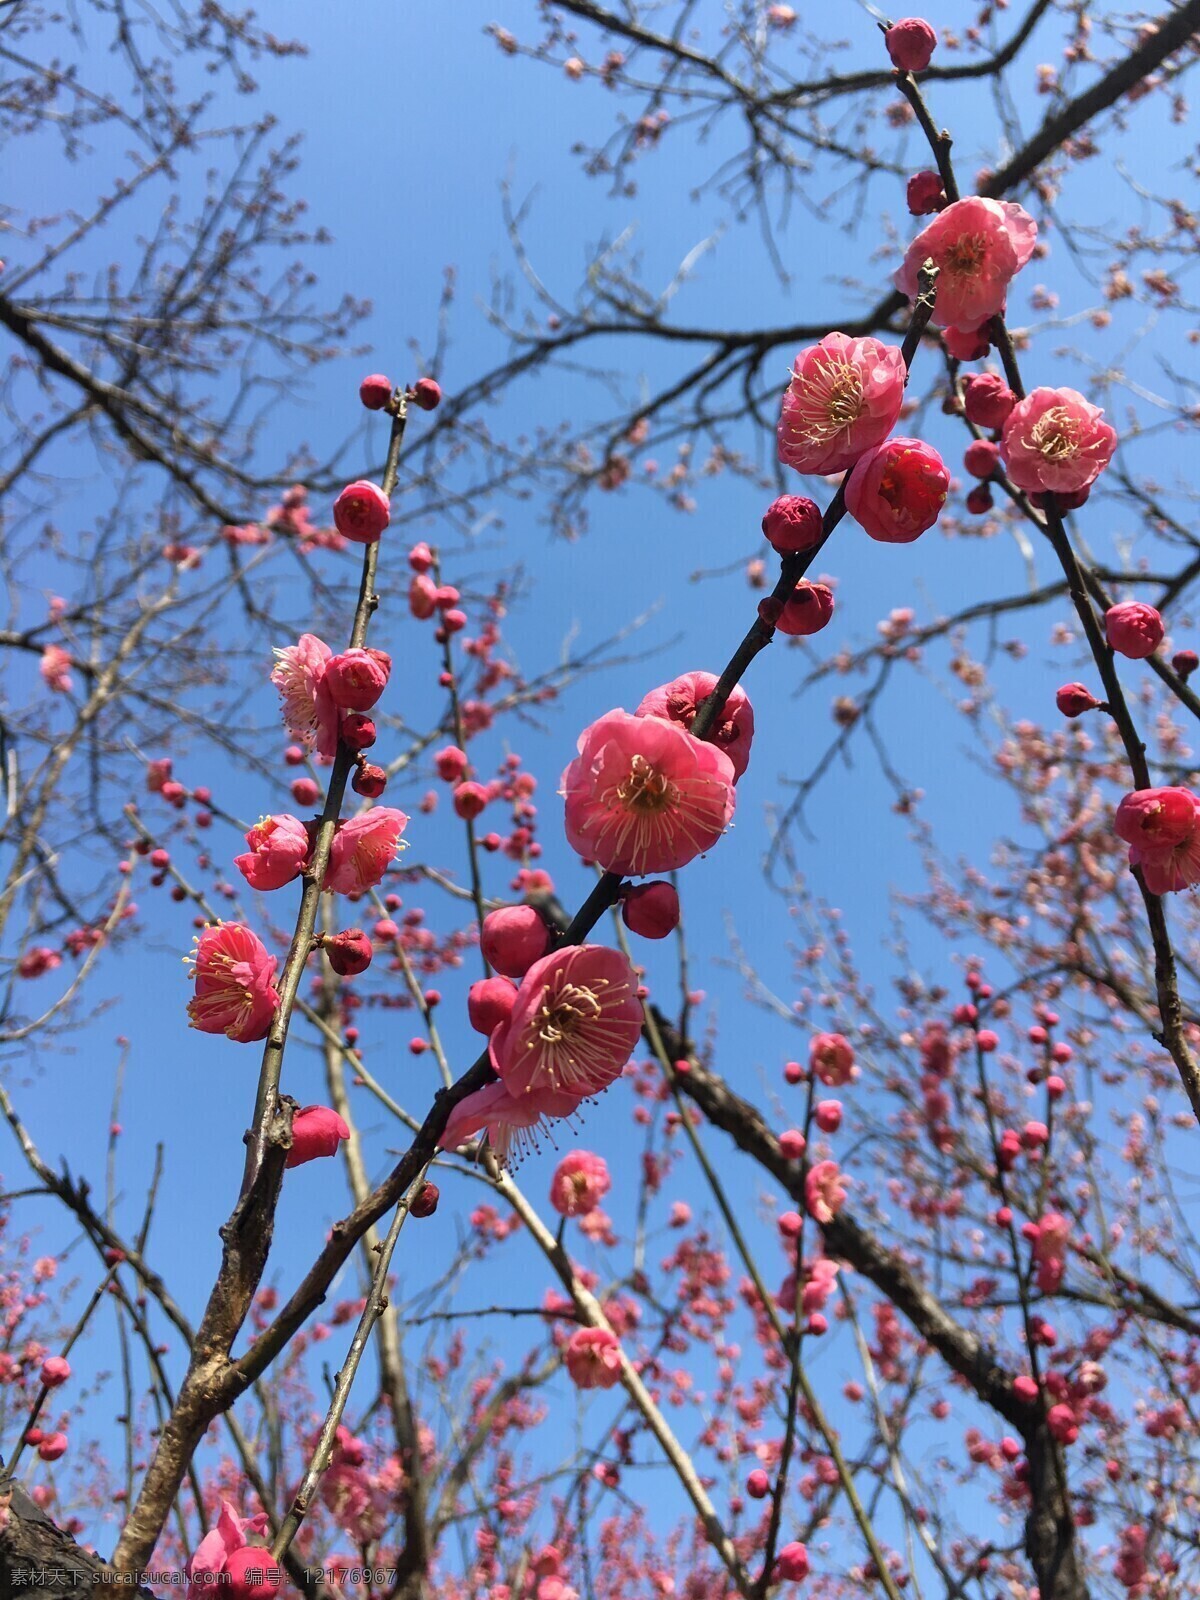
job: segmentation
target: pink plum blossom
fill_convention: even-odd
[[[784,603],[775,623],[779,631],[790,636],[811,636],[822,630],[831,620],[835,607],[835,597],[829,585],[802,580],[795,588],[790,598]]]
[[[334,837],[324,886],[326,890],[346,894],[360,893],[379,884],[401,846],[401,838],[408,821],[408,815],[394,808],[375,807],[344,823]]]
[[[73,679],[71,673],[71,659],[67,652],[58,645],[48,644],[44,649],[40,658],[39,671],[44,683],[52,692],[65,693],[70,691],[73,685]]]
[[[217,1591],[217,1586],[226,1570],[230,1555],[248,1545],[247,1533],[263,1535],[268,1527],[268,1516],[263,1512],[249,1518],[242,1518],[228,1501],[222,1500],[216,1526],[197,1545],[188,1568],[189,1583],[188,1600],[198,1600]]]
[[[585,1216],[597,1209],[611,1188],[611,1179],[608,1167],[603,1158],[588,1151],[573,1151],[562,1159],[555,1170],[550,1187],[550,1204],[560,1216],[569,1217]]]
[[[271,674],[271,680],[281,692],[283,718],[289,732],[305,746],[317,749],[322,756],[336,754],[338,723],[337,707],[323,687],[326,667],[332,656],[329,646],[315,635],[305,632],[295,645],[276,649],[277,663]]]
[[[328,1107],[315,1105],[302,1108],[294,1114],[292,1126],[292,1144],[285,1162],[285,1167],[290,1169],[316,1159],[335,1155],[340,1143],[350,1137],[349,1127],[337,1112]]]
[[[716,675],[702,671],[691,671],[649,692],[640,702],[635,714],[640,717],[653,716],[676,723],[689,731],[701,706],[716,687],[719,680]],[[747,770],[754,733],[754,715],[752,705],[744,689],[735,685],[715,723],[704,737],[707,742],[717,745],[731,759],[735,780]]]
[[[264,817],[245,834],[248,852],[234,858],[234,864],[252,888],[263,891],[278,889],[293,881],[300,873],[311,851],[308,831],[304,824],[289,813]]]
[[[816,1164],[808,1173],[805,1182],[805,1203],[809,1213],[821,1226],[830,1223],[844,1204],[848,1180],[834,1161],[823,1161]]]
[[[467,1096],[454,1107],[439,1141],[439,1147],[452,1150],[485,1129],[489,1142],[503,1163],[537,1147],[537,1137],[547,1121],[570,1117],[579,1107],[583,1097],[539,1088],[514,1099],[503,1082],[496,1082]]]
[[[911,543],[937,521],[948,494],[951,476],[937,450],[917,439],[895,436],[859,458],[846,484],[845,498],[848,511],[873,540],[890,543]]]
[[[1038,387],[1014,406],[1004,426],[999,450],[1014,486],[1027,491],[1070,495],[1089,488],[1110,461],[1117,443],[1116,429],[1102,420],[1104,412],[1073,389]]]
[[[1200,799],[1182,786],[1135,791],[1125,796],[1117,810],[1114,826],[1116,834],[1129,845],[1129,866],[1140,868],[1148,891],[1158,895],[1179,891],[1200,882]]]
[[[1031,257],[1037,237],[1037,225],[1019,204],[969,196],[946,207],[914,238],[895,277],[897,288],[914,300],[920,291],[920,272],[926,260],[932,259],[938,270],[933,323],[966,335],[1003,310],[1010,281]]]
[[[812,1070],[821,1083],[829,1087],[841,1087],[851,1081],[856,1073],[854,1051],[848,1040],[840,1033],[823,1032],[814,1035],[810,1043],[809,1060]]]
[[[731,819],[735,808],[734,771],[730,758],[715,745],[694,738],[678,725],[655,716],[636,716],[614,709],[586,728],[578,741],[579,756],[563,772],[567,840],[580,855],[619,875],[654,874],[682,867],[715,844]]]
[[[367,712],[375,706],[387,685],[392,665],[390,654],[376,649],[352,648],[329,659],[325,666],[324,683],[334,703],[340,710],[352,712]]]
[[[624,954],[604,946],[583,944],[552,952],[533,964],[521,982],[512,1011],[488,1041],[492,1064],[511,1095],[519,1099],[532,1091],[543,1090],[580,1097],[598,1095],[619,1075],[639,1039],[643,1018],[637,979]]]
[[[1146,659],[1157,650],[1165,635],[1165,625],[1162,617],[1156,608],[1144,602],[1129,601],[1119,603],[1109,608],[1105,615],[1105,632],[1108,643],[1115,651],[1129,659]]]
[[[250,928],[238,923],[224,922],[206,927],[197,940],[193,960],[194,995],[187,1007],[191,1026],[205,1033],[222,1033],[235,1042],[252,1042],[265,1038],[279,1004],[279,995],[272,982],[278,963]]]
[[[869,337],[855,339],[837,331],[796,355],[777,430],[779,460],[802,473],[830,474],[847,470],[865,450],[881,442],[896,424],[903,401],[906,370],[901,350]]]
[[[620,1344],[614,1333],[606,1328],[578,1328],[567,1342],[564,1359],[569,1375],[580,1389],[611,1389],[621,1378]]]

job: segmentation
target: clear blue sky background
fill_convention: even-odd
[[[504,355],[504,342],[482,313],[494,273],[514,270],[502,225],[499,184],[508,172],[518,199],[536,189],[524,238],[541,279],[569,300],[597,242],[634,227],[643,283],[659,286],[718,222],[729,228],[673,304],[680,321],[739,325],[827,317],[831,326],[861,305],[841,280],[860,275],[873,299],[893,265],[870,218],[855,232],[813,224],[797,209],[781,238],[792,286],[780,286],[753,222],[737,225],[716,198],[690,198],[722,152],[673,135],[639,170],[636,196],[614,199],[603,181],[585,178],[571,144],[604,135],[617,105],[594,81],[575,86],[551,69],[504,58],[482,30],[494,19],[529,37],[534,9],[526,0],[357,4],[263,6],[264,20],[307,41],[309,57],[262,68],[263,97],[305,141],[299,188],[334,241],[313,258],[331,298],[345,291],[372,300],[371,356],[330,365],[272,421],[264,459],[310,440],[318,454],[358,423],[354,386],[368,367],[408,377],[408,340],[431,346],[443,267],[456,267],[459,290],[443,384],[453,394]],[[537,500],[497,503],[503,526],[449,564],[448,578],[523,563],[531,591],[506,624],[508,642],[529,674],[548,666],[569,633],[590,644],[657,604],[636,645],[661,654],[589,679],[546,714],[546,731],[521,736],[521,750],[541,779],[546,865],[568,905],[589,885],[561,839],[554,785],[580,727],[613,705],[633,706],[649,686],[690,667],[719,669],[752,615],[754,599],[739,573],[696,585],[688,575],[759,553],[758,522],[768,496],[726,476],[703,484],[696,513],[681,516],[637,488],[593,499],[591,533],[575,545],[551,538]],[[198,1314],[218,1256],[217,1229],[235,1194],[258,1054],[186,1030],[182,956],[191,922],[143,886],[147,937],[102,969],[112,1007],[74,1039],[74,1051],[30,1063],[19,1102],[44,1154],[100,1181],[118,1033],[132,1039],[123,1109],[122,1220],[133,1231],[148,1150],[165,1139],[168,1165],[149,1252],[186,1308]],[[793,697],[804,657],[776,646],[757,662],[748,683],[760,730],[733,832],[683,880],[697,984],[727,1042],[717,1061],[735,1084],[758,1098],[805,1039],[742,1003],[742,981],[723,964],[732,923],[765,981],[790,1000],[789,915],[760,882],[765,811],[833,736],[827,702],[862,680],[823,686],[802,702]],[[920,862],[865,744],[850,771],[835,769],[812,802],[804,869],[814,891],[842,907],[867,971],[882,989],[897,975],[886,947],[892,894],[922,887]],[[935,530],[913,547],[879,546],[846,523],[820,565],[839,578],[837,618],[818,642],[820,656],[867,641],[892,606],[912,605],[922,619],[1022,584],[1023,570],[1011,541],[948,540]],[[965,724],[952,708],[957,689],[897,677],[880,718],[899,770],[924,789],[942,850],[981,857],[991,839],[1019,827],[1007,796],[972,763]],[[289,1178],[269,1278],[286,1291],[343,1205],[342,1174],[319,1164]],[[1010,629],[1029,645],[1025,660],[997,662],[997,679],[1020,715],[1052,719],[1054,684],[1079,674],[1078,656],[1050,642],[1051,612],[1036,612]],[[493,421],[507,435],[593,415],[597,398],[574,374],[548,373],[513,393]],[[367,1012],[363,1035],[372,1067],[416,1111],[428,1097],[433,1069],[408,1057],[406,1024]],[[390,695],[432,707],[428,635],[386,605],[374,637],[397,658]],[[961,172],[967,181],[997,138],[990,100],[969,88],[937,90],[936,116],[954,128]],[[609,1155],[617,1180],[611,1208],[620,1228],[630,1220],[629,1110],[619,1087],[589,1115],[582,1142]],[[439,1220],[408,1236],[400,1271],[432,1275],[480,1189],[451,1183]],[[1037,282],[1058,292],[1064,317],[1099,303],[1064,250],[1028,267],[1013,300],[1017,320]],[[1130,210],[1107,158],[1074,171],[1063,205],[1103,223]],[[184,781],[210,783],[230,808],[250,817],[282,805],[283,788],[183,760]],[[1037,380],[1088,386],[1075,329],[1045,333],[1027,367]],[[819,24],[845,33],[847,66],[878,64],[883,53],[869,12],[847,4]],[[629,384],[669,372],[661,353],[630,342],[602,353]],[[409,832],[416,858],[447,860],[457,840],[447,820],[416,817]],[[303,1102],[323,1098],[318,1057],[297,1040],[284,1085]],[[919,922],[911,930],[914,959],[934,981],[952,982],[951,953]],[[1156,106],[1138,124],[1161,166],[1186,142]],[[89,180],[49,156],[35,183],[81,201]],[[882,177],[871,192],[903,240],[910,228],[899,183]],[[474,1056],[473,1038],[454,1017],[457,990],[446,981],[445,1031],[460,1066]],[[1135,377],[1158,382],[1154,329],[1124,359]],[[97,1327],[77,1365],[88,1372],[114,1360],[109,1327]],[[377,1174],[399,1137],[362,1109]],[[1167,437],[1140,456],[1168,480],[1179,469],[1178,445]],[[467,1305],[504,1293],[504,1276],[488,1269],[462,1293]],[[540,1200],[553,1165],[550,1154],[524,1167],[520,1181]],[[925,431],[955,462],[962,440],[936,415]],[[1135,328],[1119,322],[1094,359],[1112,361]],[[930,14],[939,26],[964,23],[971,8],[948,0]],[[87,1422],[101,1436],[119,1398],[111,1386]],[[1106,510],[1089,533],[1101,551],[1122,528]],[[1018,82],[1021,119],[1031,129],[1044,106]],[[499,734],[480,741],[477,763],[486,769],[502,752]],[[669,1195],[706,1203],[690,1172]],[[783,1270],[769,1232],[762,1232],[769,1279]],[[62,1243],[61,1219],[45,1206],[46,1244]],[[652,978],[671,979],[669,958],[645,952]],[[528,1300],[539,1298],[548,1275],[531,1262]],[[517,1348],[507,1326],[488,1333],[502,1355]],[[1051,21],[1033,60],[1057,58]],[[510,864],[491,862],[488,889],[502,890]],[[21,1172],[12,1146],[0,1159],[10,1185]],[[750,1209],[756,1185],[748,1173],[733,1182]],[[424,773],[394,803],[414,802],[427,783]],[[210,843],[231,857],[235,841],[215,831]],[[403,561],[398,547],[388,556],[400,590]],[[745,436],[768,463],[770,440]],[[1125,399],[1118,390],[1109,399],[1118,423]],[[1121,147],[1135,167],[1144,150]],[[96,244],[97,268],[113,247]]]

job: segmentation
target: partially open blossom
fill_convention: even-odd
[[[966,419],[980,428],[1001,429],[1017,403],[1017,397],[1001,377],[993,373],[971,374],[963,383],[963,406]]]
[[[1056,693],[1056,704],[1059,711],[1068,718],[1075,718],[1090,710],[1097,708],[1101,703],[1083,683],[1073,682],[1061,686]]]
[[[1129,865],[1140,868],[1147,888],[1156,894],[1175,892],[1200,882],[1200,800],[1188,789],[1176,786],[1138,790],[1126,795],[1118,807],[1114,821],[1114,832],[1129,845]]]
[[[209,1595],[215,1592],[226,1571],[230,1556],[248,1545],[247,1534],[262,1535],[268,1527],[268,1516],[262,1512],[251,1518],[242,1518],[228,1501],[222,1499],[216,1526],[209,1531],[196,1547],[188,1567],[189,1585],[188,1600],[198,1600],[198,1596]]]
[[[802,580],[796,587],[788,601],[784,604],[775,624],[779,631],[790,636],[809,636],[822,630],[831,620],[835,605],[834,594],[828,585]]]
[[[635,713],[638,717],[655,716],[676,723],[690,731],[698,710],[720,681],[715,674],[703,671],[690,671],[651,691],[642,699]],[[735,685],[717,719],[704,738],[724,751],[733,765],[735,781],[744,773],[748,765],[754,732],[754,715],[751,703],[744,689]]]
[[[336,1154],[339,1143],[350,1138],[350,1130],[343,1118],[331,1108],[315,1105],[298,1110],[293,1117],[292,1130],[292,1143],[284,1165],[290,1169],[314,1160]]]
[[[914,300],[920,291],[920,272],[926,260],[931,258],[938,269],[933,321],[938,327],[955,329],[964,334],[977,329],[1004,308],[1009,282],[1031,257],[1037,236],[1037,225],[1019,204],[974,196],[956,201],[940,212],[913,240],[895,277],[897,288]]]
[[[805,1201],[808,1212],[821,1226],[831,1222],[844,1204],[848,1180],[834,1161],[824,1161],[816,1164],[808,1173],[805,1184]]]
[[[50,643],[44,649],[40,658],[39,671],[44,682],[51,691],[62,693],[69,692],[73,684],[70,655],[59,646]]]
[[[885,31],[884,42],[893,65],[901,72],[919,72],[928,67],[937,43],[937,36],[932,26],[922,18],[910,17],[900,19]]]
[[[17,962],[16,971],[21,978],[28,979],[36,978],[59,967],[63,960],[58,950],[48,946],[32,946],[23,951]]]
[[[569,1374],[576,1385],[583,1389],[611,1389],[619,1380],[621,1375],[620,1346],[615,1334],[608,1329],[579,1328],[573,1333],[566,1346],[564,1359]]]
[[[272,982],[278,963],[250,928],[242,924],[224,922],[206,927],[195,944],[193,977],[196,991],[187,1008],[191,1026],[205,1033],[221,1033],[238,1042],[252,1042],[265,1038],[279,1004],[279,995]]]
[[[534,963],[520,984],[512,1012],[490,1037],[489,1050],[493,1066],[514,1098],[539,1089],[581,1097],[598,1095],[618,1077],[640,1037],[643,1015],[636,976],[623,954],[606,946],[583,944],[554,951]]]
[[[846,484],[845,500],[848,511],[872,538],[887,543],[910,543],[937,521],[949,492],[950,474],[937,450],[919,440],[896,435],[859,458]]]
[[[714,845],[731,819],[735,808],[734,771],[730,758],[718,746],[694,738],[677,724],[652,715],[636,716],[614,709],[589,726],[578,739],[579,754],[562,775],[567,840],[581,856],[621,875],[642,875],[680,868]]]
[[[812,1070],[821,1083],[829,1087],[845,1086],[855,1075],[855,1060],[853,1048],[847,1039],[839,1033],[822,1032],[814,1035],[810,1043],[809,1059]]]
[[[560,1215],[566,1217],[585,1216],[595,1211],[611,1188],[611,1179],[608,1167],[603,1158],[588,1151],[574,1151],[563,1158],[555,1169],[550,1188],[550,1205]]]
[[[939,211],[947,201],[941,177],[936,170],[925,169],[914,174],[906,182],[906,202],[911,215],[927,215]]]
[[[391,521],[389,499],[379,487],[366,480],[359,480],[343,488],[335,501],[333,509],[334,522],[339,534],[355,543],[368,544],[376,542]]]
[[[324,681],[335,705],[343,711],[366,712],[376,705],[388,683],[391,667],[391,657],[385,652],[374,649],[352,648],[330,658],[326,665]]]
[[[491,977],[473,983],[468,992],[468,1018],[473,1029],[487,1037],[511,1014],[517,993],[516,986],[506,977]]]
[[[310,843],[308,832],[304,824],[289,813],[264,817],[245,834],[248,852],[234,858],[234,864],[252,888],[262,891],[278,889],[293,881],[300,873],[309,855]]]
[[[52,1433],[42,1436],[37,1445],[37,1453],[42,1460],[53,1461],[60,1459],[67,1451],[69,1442],[66,1434],[60,1430]]]
[[[276,649],[277,663],[271,674],[271,682],[280,690],[284,722],[290,733],[308,747],[316,746],[321,754],[332,755],[336,752],[338,715],[337,710],[327,692],[321,693],[326,667],[332,655],[329,646],[313,634],[304,633],[295,645]]]
[[[577,1110],[583,1097],[541,1088],[514,1098],[503,1082],[496,1082],[467,1096],[454,1107],[439,1142],[440,1148],[453,1149],[485,1129],[492,1147],[502,1162],[508,1162],[528,1149],[536,1149],[538,1136],[547,1121],[569,1117]]]
[[[510,978],[521,978],[538,959],[545,955],[550,943],[550,933],[546,922],[532,905],[499,907],[488,913],[483,922],[481,933],[481,946],[485,960],[497,971]]]
[[[762,531],[775,550],[783,555],[811,548],[820,542],[823,529],[822,513],[816,503],[807,497],[796,495],[782,495],[772,502],[762,519]]]
[[[869,337],[855,339],[837,331],[797,354],[783,402],[777,432],[779,460],[800,472],[826,474],[844,471],[867,449],[881,442],[895,425],[903,402],[906,370],[901,350]]]
[[[1146,603],[1131,601],[1119,603],[1109,608],[1105,615],[1105,630],[1107,641],[1116,652],[1130,659],[1145,659],[1157,650],[1165,634],[1165,625],[1158,609]]]
[[[334,836],[324,888],[339,893],[360,893],[379,884],[385,872],[401,847],[400,840],[408,820],[407,814],[393,808],[375,807],[344,823]]]
[[[325,940],[324,949],[330,965],[336,973],[342,976],[356,976],[370,967],[374,952],[372,940],[360,927],[340,931]]]
[[[680,911],[678,893],[672,884],[663,880],[630,888],[622,897],[621,906],[622,920],[631,931],[642,937],[660,939],[668,936],[679,925]]]
[[[1024,490],[1069,495],[1089,488],[1110,461],[1117,443],[1116,431],[1102,419],[1104,413],[1073,389],[1040,387],[1016,404],[1004,425],[1000,451],[1013,484]]]

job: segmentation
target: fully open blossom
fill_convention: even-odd
[[[579,854],[620,875],[652,874],[680,868],[717,843],[735,808],[734,769],[730,759],[718,746],[694,738],[678,725],[653,715],[637,717],[616,709],[591,724],[578,739],[579,754],[562,775],[567,839]]]
[[[903,401],[906,370],[901,350],[869,337],[855,339],[836,331],[797,355],[783,400],[777,435],[779,460],[800,472],[826,474],[840,472],[851,466],[865,450],[885,439],[897,421]]]
[[[295,645],[276,649],[277,663],[271,674],[271,680],[280,691],[284,722],[291,734],[309,748],[316,747],[320,755],[336,754],[338,727],[338,711],[324,686],[325,669],[332,656],[329,646],[315,635],[305,632]]]
[[[265,817],[245,834],[248,852],[234,858],[234,864],[252,888],[265,891],[281,888],[291,882],[299,875],[309,854],[310,844],[308,832],[304,824],[290,814],[279,814]]]
[[[65,693],[70,691],[73,685],[70,655],[59,646],[50,643],[43,650],[39,665],[40,674],[47,687],[54,692]]]
[[[805,1203],[809,1213],[821,1226],[831,1222],[844,1204],[848,1180],[834,1161],[824,1161],[816,1164],[808,1173],[805,1183]]]
[[[388,498],[379,487],[366,480],[359,480],[345,487],[335,500],[333,511],[335,526],[340,534],[356,543],[367,544],[376,542],[389,524],[390,510]]]
[[[268,1527],[268,1516],[263,1512],[249,1518],[242,1518],[228,1501],[222,1500],[216,1525],[197,1545],[188,1569],[190,1581],[187,1600],[199,1600],[219,1592],[218,1586],[232,1554],[248,1545],[247,1534],[263,1535]]]
[[[360,893],[379,884],[400,848],[400,841],[408,820],[408,815],[394,808],[375,807],[345,822],[334,836],[324,886],[328,890],[340,893]]]
[[[690,671],[651,691],[642,699],[635,713],[638,717],[655,716],[676,723],[690,731],[699,708],[717,686],[718,676],[704,671]],[[748,765],[754,733],[754,715],[751,703],[744,689],[735,685],[715,723],[704,736],[706,742],[716,744],[729,758],[733,766],[735,781],[744,773]]]
[[[845,500],[848,511],[871,537],[881,542],[910,543],[937,521],[948,494],[951,476],[937,450],[917,439],[895,436],[859,458],[846,484]]]
[[[1128,601],[1111,606],[1105,614],[1105,630],[1107,642],[1118,653],[1130,659],[1138,660],[1147,658],[1157,650],[1165,635],[1165,625],[1162,617],[1156,608],[1144,602]]]
[[[913,240],[895,277],[896,286],[913,300],[920,293],[919,272],[928,258],[938,267],[933,323],[968,334],[1003,310],[1010,281],[1031,257],[1037,237],[1037,223],[1016,203],[969,196],[946,207]]]
[[[555,1170],[550,1187],[550,1204],[558,1214],[565,1217],[585,1216],[596,1210],[611,1187],[611,1179],[607,1165],[602,1157],[587,1151],[573,1151],[562,1159]]]
[[[353,712],[367,712],[375,706],[387,685],[392,665],[390,654],[376,649],[352,648],[329,658],[325,667],[324,683],[335,705],[341,710]]]
[[[315,1105],[302,1108],[294,1114],[292,1126],[292,1143],[284,1165],[290,1169],[316,1159],[336,1154],[339,1143],[350,1138],[350,1130],[344,1119],[334,1110],[326,1106]]]
[[[604,946],[583,944],[552,952],[534,963],[522,979],[512,1011],[491,1036],[489,1048],[493,1065],[511,1095],[518,1098],[534,1090],[548,1090],[584,1098],[602,1092],[620,1073],[638,1041],[644,1016],[636,976],[622,953]]]
[[[567,1342],[564,1359],[569,1375],[578,1387],[584,1389],[610,1389],[619,1381],[621,1374],[620,1346],[615,1334],[606,1328],[578,1328]]]
[[[821,1083],[830,1087],[839,1087],[849,1083],[855,1074],[855,1060],[853,1047],[842,1034],[834,1032],[822,1032],[813,1036],[809,1050],[809,1059],[812,1070]]]
[[[221,1033],[238,1042],[251,1042],[265,1038],[279,1004],[279,995],[272,982],[278,963],[254,933],[243,924],[222,922],[205,928],[195,944],[193,977],[196,991],[187,1008],[191,1026],[205,1033]]]
[[[507,1162],[529,1150],[537,1149],[538,1137],[547,1121],[570,1117],[578,1108],[583,1097],[539,1088],[518,1097],[511,1095],[503,1082],[496,1082],[467,1096],[454,1107],[439,1141],[440,1148],[453,1149],[485,1129],[490,1144],[502,1162]]]
[[[1113,829],[1129,847],[1129,865],[1140,868],[1147,888],[1155,895],[1178,891],[1200,882],[1200,799],[1183,787],[1164,787],[1135,791],[1125,796],[1117,810]]]
[[[1003,427],[1000,451],[1013,484],[1026,491],[1072,494],[1089,488],[1109,462],[1117,444],[1116,430],[1102,419],[1104,413],[1072,388],[1038,387],[1015,405]]]

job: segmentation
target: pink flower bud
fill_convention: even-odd
[[[999,446],[988,440],[973,440],[964,453],[964,467],[970,475],[982,480],[991,477],[999,465]]]
[[[246,1545],[229,1553],[222,1575],[224,1591],[229,1600],[274,1600],[281,1586],[281,1574],[278,1564],[267,1549]]]
[[[438,776],[446,782],[457,783],[464,777],[469,764],[466,752],[454,745],[450,745],[437,752],[434,757],[434,763]]]
[[[389,378],[382,374],[371,374],[363,379],[359,388],[360,400],[364,407],[370,410],[380,410],[386,407],[391,399],[393,391],[393,386]]]
[[[341,740],[352,750],[357,751],[371,748],[377,740],[377,730],[375,722],[367,716],[358,712],[349,712],[342,718],[339,731]]]
[[[841,1125],[843,1110],[840,1100],[826,1100],[818,1103],[815,1112],[815,1119],[821,1131],[831,1134],[837,1132]]]
[[[431,578],[425,573],[417,573],[411,581],[408,593],[409,606],[411,615],[418,620],[427,620],[432,617],[437,609],[437,587]]]
[[[992,429],[1002,428],[1016,403],[1016,396],[999,375],[989,373],[971,375],[965,381],[963,388],[964,412],[968,421],[980,427]]]
[[[662,939],[675,930],[680,920],[679,896],[673,885],[665,881],[658,881],[631,888],[623,897],[621,905],[622,920],[632,932],[648,939]]]
[[[810,1567],[807,1551],[804,1544],[797,1541],[785,1544],[778,1552],[774,1573],[776,1580],[784,1582],[802,1582],[809,1575]]]
[[[385,792],[387,784],[387,774],[380,766],[364,761],[354,772],[351,782],[352,790],[365,798],[377,799]]]
[[[1056,693],[1056,704],[1059,711],[1067,718],[1074,718],[1098,707],[1101,703],[1083,683],[1073,682],[1061,686]]]
[[[550,930],[533,906],[521,905],[500,908],[489,913],[484,920],[481,937],[483,955],[490,965],[505,976],[520,979],[547,951],[550,944]]]
[[[428,377],[423,377],[414,384],[410,392],[413,403],[423,410],[431,411],[437,408],[442,398],[442,391],[438,381]]]
[[[420,541],[410,549],[408,556],[408,563],[413,571],[420,574],[426,573],[433,566],[433,554],[427,542]]]
[[[354,543],[367,544],[376,542],[390,522],[390,507],[388,498],[380,488],[366,480],[358,480],[342,490],[334,503],[333,512],[335,526],[341,535]]]
[[[292,795],[297,804],[306,807],[315,806],[320,802],[322,790],[315,780],[307,776],[295,778],[290,786]]]
[[[487,1037],[511,1015],[517,992],[515,986],[509,979],[502,977],[491,977],[472,984],[468,992],[468,1018],[473,1029]]]
[[[950,474],[938,452],[920,440],[895,435],[858,459],[846,484],[845,500],[848,511],[872,538],[880,542],[911,543],[938,520],[949,489]]]
[[[782,495],[772,502],[762,520],[762,531],[775,550],[783,555],[811,548],[819,543],[822,532],[822,514],[816,503],[809,498],[797,495]]]
[[[983,515],[990,511],[994,504],[994,499],[990,488],[983,484],[979,484],[972,488],[966,496],[965,504],[968,512],[975,515]]]
[[[40,1458],[45,1461],[56,1461],[66,1453],[68,1446],[68,1439],[66,1434],[60,1431],[43,1437],[37,1447],[37,1452]]]
[[[1072,1444],[1078,1439],[1079,1429],[1073,1410],[1069,1405],[1060,1403],[1050,1407],[1047,1416],[1047,1425],[1053,1437],[1060,1443],[1066,1445]]]
[[[1172,657],[1172,667],[1177,674],[1186,681],[1189,676],[1200,666],[1200,658],[1194,650],[1185,649],[1176,652]]]
[[[746,1492],[753,1499],[760,1500],[766,1497],[770,1491],[770,1481],[767,1473],[762,1468],[756,1468],[749,1473],[746,1482]]]
[[[466,625],[468,620],[465,612],[458,608],[453,608],[443,612],[442,621],[443,627],[447,633],[453,633],[462,630]]]
[[[791,597],[784,605],[776,624],[780,631],[790,636],[809,636],[822,630],[831,619],[835,604],[833,591],[827,585],[805,581],[798,584]]]
[[[430,1217],[436,1212],[440,1199],[440,1191],[436,1184],[426,1181],[414,1197],[409,1208],[410,1215],[419,1220]]]
[[[287,765],[296,766],[303,764],[306,754],[302,746],[293,744],[288,746],[284,752],[284,760]]]
[[[990,342],[982,328],[974,329],[965,329],[950,325],[942,329],[943,342],[948,353],[956,360],[962,362],[979,360],[986,356],[991,348]]]
[[[1019,1398],[1031,1404],[1038,1399],[1038,1387],[1036,1382],[1032,1377],[1023,1374],[1016,1377],[1013,1381],[1013,1390]]]
[[[285,1167],[291,1169],[315,1159],[331,1156],[336,1153],[340,1142],[349,1138],[350,1130],[342,1117],[330,1108],[318,1105],[303,1108],[295,1113],[292,1126],[292,1145],[285,1160]]]
[[[353,648],[332,657],[327,661],[321,687],[327,689],[335,704],[344,711],[367,712],[376,705],[388,683],[391,669],[391,657],[385,652],[374,649]]]
[[[940,174],[932,170],[922,170],[910,177],[906,187],[906,200],[911,215],[927,215],[941,210],[946,201],[946,197]]]
[[[71,1369],[69,1363],[63,1356],[51,1356],[43,1363],[40,1374],[40,1378],[43,1385],[48,1388],[55,1388],[66,1382],[71,1375]]]
[[[355,928],[342,931],[327,939],[324,948],[331,967],[340,976],[355,976],[366,970],[370,966],[373,956],[373,947],[370,939],[362,929]]]
[[[480,815],[488,804],[488,790],[481,784],[472,780],[458,784],[453,793],[453,803],[456,814],[462,819],[472,819]]]
[[[890,59],[899,72],[919,72],[928,67],[937,43],[937,36],[931,25],[922,18],[902,18],[885,31],[884,40]]]
[[[783,1130],[779,1137],[780,1150],[786,1160],[797,1161],[803,1157],[806,1147],[806,1139],[801,1131],[793,1129]]]
[[[1108,643],[1118,653],[1130,659],[1143,659],[1152,655],[1161,643],[1166,630],[1161,615],[1153,606],[1140,602],[1131,601],[1116,604],[1107,611],[1105,617],[1105,630]]]

